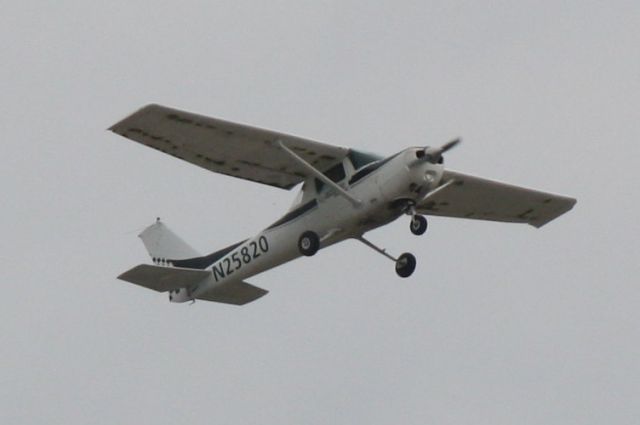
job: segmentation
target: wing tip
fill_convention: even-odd
[[[146,112],[150,110],[161,108],[165,108],[161,104],[155,103],[149,103],[139,108],[133,112],[129,114],[109,127],[107,130],[121,135],[117,128],[121,127],[125,123],[132,117],[137,116]]]
[[[550,214],[542,219],[532,220],[526,223],[536,228],[540,228],[564,214],[570,211],[577,203],[577,198],[563,197],[561,200],[563,201],[552,214]]]

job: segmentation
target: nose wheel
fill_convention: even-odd
[[[411,216],[410,228],[411,232],[415,235],[421,235],[425,233],[427,229],[428,225],[427,219],[421,215],[416,213],[415,203],[409,200],[403,209],[404,214]]]
[[[411,232],[415,235],[421,235],[425,233],[427,229],[428,225],[427,219],[421,215],[413,215],[412,219],[410,223],[410,228]]]

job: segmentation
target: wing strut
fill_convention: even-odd
[[[362,201],[356,198],[351,195],[341,187],[326,176],[291,150],[285,146],[281,140],[278,140],[278,144],[290,157],[296,161],[303,167],[317,178],[335,190],[338,194],[346,199],[353,204],[354,207],[358,208],[362,206]]]
[[[426,194],[426,196],[420,200],[420,204],[431,198],[452,184],[456,182],[456,179],[452,179],[450,180]]]

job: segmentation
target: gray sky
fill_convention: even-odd
[[[640,30],[638,1],[416,2],[327,1],[227,2],[21,2],[3,3],[0,31],[1,228],[0,263],[4,297],[0,311],[0,422],[8,424],[219,423],[250,424],[425,424],[633,424],[639,418],[640,357],[637,170],[640,165]],[[417,273],[407,281],[396,278],[392,263],[352,241],[250,279],[272,293],[243,308],[203,302],[190,306],[169,304],[166,297],[114,279],[120,272],[149,259],[136,233],[158,216],[199,250],[207,253],[258,231],[285,211],[296,194],[208,172],[106,132],[106,128],[138,107],[152,102],[387,155],[410,145],[440,144],[460,134],[466,141],[447,156],[447,165],[459,171],[577,197],[576,209],[540,230],[525,226],[433,218],[425,238],[411,236],[405,218],[369,235],[394,253],[413,252],[419,257]]]

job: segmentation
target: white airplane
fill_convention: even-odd
[[[110,128],[115,133],[211,171],[289,190],[302,183],[301,189],[289,211],[257,235],[207,255],[202,256],[171,231],[159,219],[139,234],[155,265],[141,264],[122,274],[118,278],[159,292],[168,292],[171,303],[204,300],[240,305],[256,300],[269,292],[245,282],[247,278],[302,256],[313,256],[318,250],[350,238],[358,240],[394,262],[396,273],[401,277],[409,277],[417,266],[413,254],[404,253],[396,258],[363,237],[366,232],[391,222],[403,215],[411,216],[410,231],[420,236],[427,230],[427,219],[421,214],[528,224],[540,227],[571,209],[577,203],[574,199],[492,181],[444,169],[443,154],[459,143],[458,139],[437,147],[410,147],[388,157],[321,143],[268,130],[261,129],[151,104],[130,115]]]

